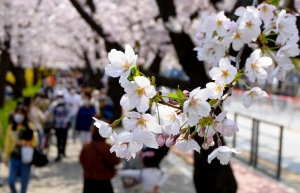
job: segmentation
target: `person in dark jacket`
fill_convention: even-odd
[[[58,155],[55,161],[60,161],[62,157],[66,156],[65,152],[67,139],[68,130],[70,126],[70,120],[71,116],[69,112],[69,108],[64,98],[63,94],[60,90],[57,94],[56,100],[51,104],[49,108],[45,113],[45,117],[47,118],[51,116],[52,114],[52,120],[51,127],[55,129],[55,133],[57,138],[57,143]]]
[[[110,180],[114,177],[116,171],[114,167],[120,163],[120,159],[116,157],[115,153],[110,153],[111,146],[105,142],[105,139],[100,136],[96,127],[93,127],[92,132],[92,140],[90,143],[86,143],[81,151],[79,159],[84,171],[84,188],[83,193],[93,193],[98,192],[113,193],[112,185]]]
[[[94,117],[96,113],[94,106],[93,107],[90,103],[90,96],[89,94],[85,94],[83,98],[84,105],[80,108],[77,115],[76,124],[76,130],[80,132],[80,134],[82,145],[83,145],[87,142],[91,141],[91,129],[93,122],[92,116],[93,117]]]

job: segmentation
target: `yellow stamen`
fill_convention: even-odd
[[[221,91],[221,85],[220,87],[219,85],[215,87],[215,90],[216,92]]]
[[[168,116],[170,121],[174,121],[175,120],[175,116],[172,112],[172,114],[168,114],[170,115]]]
[[[126,61],[123,65],[123,68],[127,70],[130,68],[130,64]]]
[[[198,106],[198,100],[192,99],[190,103],[190,106],[195,106],[193,107]]]
[[[226,79],[229,75],[228,71],[222,71],[222,77],[223,75]]]
[[[253,99],[258,95],[257,92],[253,91],[252,90],[249,94],[252,98]]]
[[[138,125],[145,126],[146,126],[146,119],[140,118],[138,118],[137,127]]]
[[[240,34],[236,32],[236,33],[233,34],[234,39],[241,39],[241,38]]]
[[[140,87],[138,87],[136,91],[136,93],[140,96],[145,94],[145,89]]]
[[[222,25],[222,21],[218,20],[217,23],[217,25],[218,27]]]
[[[251,68],[254,70],[258,69],[258,65],[256,61],[255,63],[253,63],[251,64]]]
[[[252,22],[246,22],[247,27],[250,28],[254,25],[253,24]]]

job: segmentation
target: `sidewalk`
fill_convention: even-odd
[[[28,193],[53,193],[57,192],[62,193],[78,193],[82,192],[82,170],[80,165],[78,162],[78,157],[81,147],[80,143],[73,144],[70,139],[67,148],[67,156],[62,162],[58,163],[53,162],[56,154],[56,148],[52,146],[50,150],[50,163],[45,167],[39,170],[40,175],[39,179],[32,178],[29,185]],[[193,166],[189,162],[193,162],[192,154],[188,154],[182,157],[182,154],[178,156],[176,149],[172,149],[162,163],[162,168],[169,176],[169,178],[162,188],[162,193],[195,193],[195,192],[192,180]],[[234,159],[232,159],[231,164],[239,186],[238,193],[284,193],[293,192],[292,190],[288,190],[277,182],[252,170],[245,165]],[[119,177],[115,177],[113,180],[113,184],[115,193],[124,193],[121,182]],[[7,176],[8,172],[7,168],[2,163],[0,176],[3,180]],[[0,188],[0,193],[10,193],[9,187],[6,185]],[[19,187],[19,183],[17,183],[17,187]]]
[[[55,159],[56,149],[53,145],[50,150],[50,163],[45,167],[39,169],[40,179],[31,178],[28,189],[27,193],[81,193],[83,187],[82,170],[80,165],[78,162],[78,158],[81,148],[79,141],[79,139],[75,145],[70,139],[67,145],[67,158],[63,159],[62,162],[57,163],[52,161]],[[162,163],[162,170],[166,172],[169,176],[169,178],[162,188],[162,193],[180,193],[184,192],[191,193],[195,193],[194,188],[192,181],[192,166],[186,162],[180,157],[174,153],[170,151],[169,155],[166,157]],[[112,182],[113,182],[114,192],[117,193],[125,193],[123,188],[119,177],[115,177]],[[0,176],[3,180],[7,177],[8,173],[8,168],[1,163],[1,171]],[[0,188],[0,193],[10,193],[9,188],[5,180],[5,185]],[[20,184],[17,182],[17,188],[20,189]]]
[[[256,170],[235,158],[231,156],[231,160],[230,163],[234,173],[236,179],[238,184],[238,189],[237,193],[295,193],[299,191],[297,191],[289,187],[288,187],[280,182],[275,180]],[[186,153],[181,153],[183,152],[178,151],[176,147],[172,147],[173,152],[174,152],[186,160],[187,163],[193,164],[193,151],[190,151]]]

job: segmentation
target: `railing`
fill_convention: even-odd
[[[259,137],[262,136],[266,138],[270,138],[274,139],[274,136],[272,136],[267,133],[262,132],[260,128],[261,123],[277,127],[279,128],[278,143],[278,147],[277,152],[278,150],[277,158],[276,171],[277,169],[275,176],[271,176],[279,180],[280,179],[281,171],[282,148],[283,130],[284,126],[279,124],[274,123],[267,121],[257,119],[249,116],[236,113],[234,113],[234,117],[235,121],[238,125],[238,118],[241,117],[252,120],[251,136],[250,143],[250,150],[249,154],[250,154],[248,163],[255,168],[257,168],[257,163],[259,159],[261,160],[265,160],[265,158],[259,157],[258,152],[260,145]],[[233,139],[232,143],[233,147],[236,147],[237,139],[237,134],[233,135]],[[271,174],[266,172],[266,173],[270,175]],[[238,156],[235,157],[239,158]]]

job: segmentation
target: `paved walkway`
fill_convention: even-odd
[[[79,143],[73,144],[70,139],[67,148],[68,157],[64,159],[61,163],[50,162],[49,165],[39,170],[40,174],[40,178],[38,179],[32,178],[29,185],[28,193],[53,193],[57,192],[62,193],[78,193],[82,192],[82,169],[78,162],[78,157],[81,147]],[[162,189],[162,193],[195,193],[194,187],[192,181],[192,172],[193,166],[175,152],[172,150],[164,160],[162,164],[162,168],[170,177]],[[294,192],[296,191],[289,190],[285,187],[281,187],[276,181],[272,181],[271,179],[256,172],[252,171],[252,169],[245,165],[237,161],[234,160],[231,162],[239,187],[238,193],[281,193]],[[114,177],[113,182],[115,193],[124,193],[119,177]],[[7,168],[2,163],[0,177],[4,179],[8,172]],[[56,153],[56,149],[51,146],[50,153],[50,160],[54,160]],[[9,189],[7,185],[0,187],[0,193],[10,193]]]
[[[39,179],[33,178],[31,179],[27,193],[78,193],[82,192],[82,169],[78,161],[78,157],[80,152],[81,146],[78,141],[75,145],[69,140],[67,147],[67,158],[63,159],[63,161],[58,163],[51,161],[55,159],[56,152],[56,148],[51,146],[50,153],[50,163],[45,167],[39,169],[40,177]],[[165,159],[162,164],[162,168],[169,176],[168,180],[162,189],[162,192],[167,193],[183,193],[181,192],[195,193],[194,188],[192,181],[192,166],[183,159],[175,154],[176,153],[171,152]],[[121,182],[119,177],[114,177],[113,182],[115,193],[124,193]],[[7,167],[1,164],[1,171],[0,176],[3,180],[7,176],[8,172]],[[0,193],[10,193],[9,187],[6,185],[0,188]],[[17,183],[17,187],[20,188],[19,183]]]

